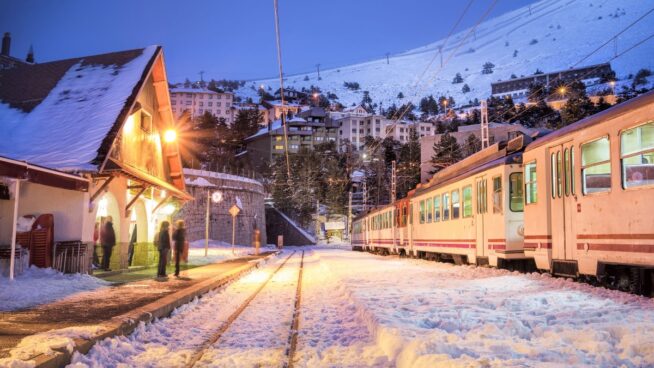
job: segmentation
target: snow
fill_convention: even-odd
[[[90,162],[96,158],[98,149],[117,119],[126,102],[156,50],[158,46],[150,46],[142,50],[142,54],[120,67],[95,65],[83,65],[82,60],[71,67],[63,76],[42,102],[27,115],[0,103],[0,116],[3,125],[4,139],[0,141],[0,155],[60,170],[93,170],[97,167]]]
[[[364,90],[368,90],[373,101],[387,107],[394,103],[401,104],[411,100],[416,106],[421,98],[430,94],[452,96],[459,106],[470,100],[488,98],[491,93],[491,82],[510,79],[511,74],[529,76],[539,69],[547,73],[570,68],[651,8],[651,2],[636,0],[613,1],[599,0],[543,0],[524,7],[486,20],[466,39],[469,29],[461,30],[453,35],[443,49],[443,65],[441,69],[438,46],[446,43],[444,39],[391,57],[388,65],[385,57],[357,64],[337,67],[320,71],[321,81],[315,72],[287,76],[285,85],[298,89],[317,86],[324,92],[334,92],[344,106],[359,104]],[[610,63],[620,79],[642,68],[653,68],[652,41],[650,40]],[[654,24],[654,17],[647,17],[618,37],[618,53],[626,50],[649,35]],[[251,81],[236,92],[243,97],[257,98],[257,86],[262,84],[277,89],[280,82],[275,78]],[[611,42],[577,67],[602,63],[614,57],[614,43]],[[469,93],[461,93],[463,84],[451,84],[456,73],[460,73],[471,89]],[[481,74],[482,65],[488,61],[496,65],[493,74]],[[360,82],[361,90],[353,91],[344,87],[343,82]],[[452,25],[458,14],[450,14],[446,21]],[[401,91],[406,97],[401,101],[395,97]],[[416,82],[425,69],[426,73],[420,84]],[[539,42],[530,45],[533,38]],[[513,57],[514,50],[518,51],[517,57]],[[310,80],[304,81],[306,75]]]
[[[215,187],[215,185],[210,182],[202,177],[199,177],[194,179],[188,178],[185,179],[185,182],[187,185],[205,187]]]
[[[309,240],[313,243],[315,244],[316,240],[314,236],[310,234],[294,221],[287,216],[281,211],[276,211],[284,218],[286,219],[288,223],[289,223],[301,233]]]
[[[99,288],[106,287],[109,283],[89,275],[79,274],[64,274],[50,268],[38,268],[33,266],[25,270],[22,274],[17,275],[14,281],[10,281],[8,277],[0,276],[0,311],[9,311],[23,309],[54,301],[80,292],[94,290]]]
[[[259,181],[245,177],[224,173],[209,171],[184,168],[183,171],[185,176],[196,176],[204,178],[213,178],[223,180],[229,180],[258,185],[263,186]],[[192,185],[196,185],[198,184],[189,183]],[[194,179],[199,181],[199,178]],[[202,180],[201,183],[205,183]]]
[[[189,256],[188,263],[194,265],[202,265],[220,262],[254,253],[254,249],[252,246],[244,245],[235,245],[233,253],[231,244],[226,242],[210,239],[208,245],[208,255],[205,256],[205,239],[202,239],[191,242],[189,245]]]
[[[282,123],[281,119],[272,122],[270,128],[268,127],[264,127],[260,129],[254,134],[248,137],[247,139],[251,139],[266,134],[270,131],[272,131],[283,128],[282,127]]]
[[[538,274],[521,274],[502,270],[375,256],[368,254],[321,247],[306,247],[296,366],[301,367],[441,367],[560,367],[637,367],[654,365],[654,300]],[[262,283],[289,253],[285,252],[267,264],[222,289],[177,309],[171,317],[140,326],[132,336],[111,338],[100,342],[86,355],[75,354],[72,367],[131,366],[183,366],[193,350],[222,325],[230,314]],[[206,354],[200,365],[241,367],[281,365],[288,335],[298,273],[299,253],[296,253]]]

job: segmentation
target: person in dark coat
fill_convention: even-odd
[[[175,276],[178,277],[180,272],[180,259],[183,255],[184,247],[186,239],[185,228],[185,224],[183,220],[178,220],[176,224],[176,229],[174,232],[172,237],[174,242],[175,248],[174,247],[175,255]]]
[[[169,229],[169,221],[163,221],[161,225],[160,231],[158,235],[158,243],[159,257],[158,272],[157,277],[166,277],[166,269],[168,254],[171,247]]]
[[[101,245],[103,249],[103,253],[102,266],[103,270],[110,271],[109,265],[110,263],[110,259],[114,245],[116,244],[116,238],[114,230],[111,216],[107,216],[105,224],[100,235]]]

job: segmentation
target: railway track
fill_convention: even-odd
[[[227,319],[224,323],[195,350],[191,356],[185,367],[189,368],[195,367],[209,349],[214,348],[220,349],[219,339],[225,334],[244,311],[249,307],[251,303],[268,284],[273,278],[287,263],[297,252],[293,251],[266,279]],[[299,311],[301,300],[301,289],[304,255],[304,250],[301,255],[298,279],[297,283],[292,322],[290,328],[285,355],[287,361],[280,365],[284,367],[292,367],[294,355],[297,345],[297,339],[299,324]]]

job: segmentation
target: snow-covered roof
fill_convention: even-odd
[[[287,121],[290,123],[290,122],[301,123],[306,123],[306,120],[300,117],[296,116]]]
[[[282,106],[282,102],[279,100],[274,100],[272,101],[265,101],[269,104],[273,106]],[[284,102],[283,106],[288,107],[299,107],[302,106],[296,103],[292,103],[285,101]]]
[[[249,140],[257,137],[262,136],[271,131],[282,128],[282,123],[281,119],[279,119],[272,122],[271,125],[270,130],[269,127],[264,127],[262,128],[254,134],[246,138],[246,140]]]
[[[160,51],[159,46],[151,46],[147,48],[30,65],[21,65],[0,74],[0,122],[4,137],[0,142],[0,155],[60,170],[96,170],[99,155],[108,150],[114,135],[129,109],[128,102],[133,101],[155,57]]]

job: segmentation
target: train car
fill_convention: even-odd
[[[654,257],[654,91],[640,96],[563,128],[528,145],[524,153],[525,217],[525,253],[534,258],[538,268],[559,275],[572,277],[583,276],[598,277],[599,281],[624,290],[639,293],[651,293]]]
[[[395,253],[395,228],[394,224],[395,220],[395,206],[392,204],[374,208],[364,217],[367,225],[365,250],[381,254],[388,254]]]
[[[366,243],[365,240],[365,216],[359,216],[353,220],[352,224],[352,228],[351,239],[352,250],[357,251],[363,251]]]
[[[522,233],[523,229],[522,149],[529,137],[521,136],[512,140],[507,145],[503,142],[496,144],[438,172],[429,182],[418,186],[411,200],[414,214],[412,241],[412,249],[416,257],[439,260],[450,260],[457,264],[469,263],[521,269],[528,268],[531,262],[524,254]]]
[[[395,227],[393,232],[395,251],[397,253],[401,256],[407,256],[411,254],[412,250],[411,246],[412,242],[412,233],[411,229],[412,215],[411,217],[412,206],[410,201],[415,190],[411,190],[406,197],[398,200],[394,203],[395,209]]]

